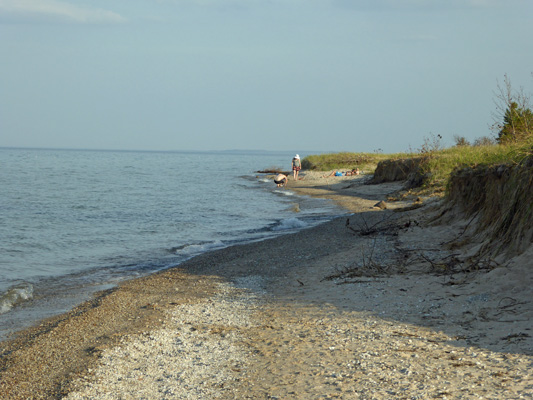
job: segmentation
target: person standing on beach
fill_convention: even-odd
[[[292,167],[294,180],[298,180],[299,171],[301,170],[301,162],[300,157],[297,153],[294,158],[292,160]]]

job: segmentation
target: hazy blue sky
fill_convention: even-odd
[[[446,144],[453,145],[453,134],[471,139],[490,134],[495,90],[507,72],[515,88],[522,86],[529,92],[533,91],[533,0],[89,0],[0,0],[0,146],[159,150],[205,150],[248,149],[310,151],[404,151],[420,148],[424,137],[441,134]]]

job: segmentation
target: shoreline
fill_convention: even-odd
[[[9,311],[0,314],[0,343],[7,340],[21,331],[39,323],[41,320],[59,315],[91,299],[96,293],[115,286],[117,282],[134,279],[169,268],[161,265],[140,270],[125,268],[123,264],[110,267],[87,269],[58,276],[43,277],[36,281],[29,281],[22,279],[13,282],[5,292],[0,291],[0,306],[2,306],[2,295],[13,292],[15,296],[8,296],[6,306]],[[179,267],[182,262],[199,254],[221,248],[266,239],[273,236],[286,234],[285,230],[292,231],[299,229],[300,225],[322,223],[315,220],[310,221],[304,216],[297,221],[291,227],[289,216],[279,221],[289,221],[285,226],[269,225],[260,225],[254,229],[265,237],[237,237],[228,239],[208,241],[194,241],[182,245],[181,249],[186,249],[188,253],[174,255],[175,259],[180,256],[181,260],[172,262],[171,268]],[[114,270],[113,274],[104,274],[104,278],[93,278],[93,275],[100,274],[102,270]],[[190,255],[188,248],[200,247],[195,254]],[[290,209],[291,214],[296,218],[301,215]],[[296,196],[289,197],[298,203]],[[11,312],[12,307],[16,307],[15,313]],[[82,281],[91,281],[87,285]],[[323,219],[331,218],[327,216]]]
[[[408,207],[412,202],[398,203],[383,211],[371,207],[402,184],[360,185],[349,179],[326,182],[308,175],[300,182],[289,181],[288,188],[305,195],[330,198],[361,212],[349,217],[353,227],[375,224],[392,215],[397,226],[417,219],[420,225],[363,238],[347,228],[345,217],[294,233],[253,243],[238,245],[196,256],[175,268],[142,278],[129,280],[64,314],[23,332],[18,339],[0,344],[0,395],[7,399],[32,398],[52,399],[70,393],[67,399],[134,397],[142,393],[145,398],[285,398],[388,398],[408,394],[422,397],[501,395],[505,398],[532,394],[533,375],[527,370],[533,359],[533,349],[530,330],[531,304],[523,299],[531,291],[510,284],[524,278],[523,271],[496,270],[486,275],[464,276],[465,284],[450,285],[450,277],[417,272],[423,266],[413,263],[409,272],[398,273],[398,249],[437,246],[460,231],[466,222],[445,226],[423,226],[432,206],[394,214],[391,209]],[[361,276],[338,275],[358,263],[369,271]],[[378,273],[372,267],[390,265],[391,271]],[[510,285],[491,287],[498,279],[507,279]],[[502,299],[513,296],[517,304],[501,304]],[[530,253],[520,256],[515,265],[526,261]]]

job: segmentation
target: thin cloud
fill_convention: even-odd
[[[523,3],[529,0],[434,0],[430,1],[426,0],[360,0],[356,1],[352,0],[331,0],[332,4],[357,10],[377,10],[381,11],[386,10],[429,10],[452,9],[469,9],[490,8],[506,6],[510,6],[514,3]]]
[[[327,1],[323,0],[267,0],[269,1],[261,0],[153,0],[156,2],[162,4],[191,5],[196,6],[220,8],[231,7],[243,7],[247,8],[255,6],[288,5],[299,5],[322,4],[327,4]]]
[[[0,0],[0,17],[2,21],[24,22],[44,21],[93,24],[96,23],[124,23],[126,19],[120,15],[111,11],[101,9],[82,7],[76,6],[65,2],[53,0]]]

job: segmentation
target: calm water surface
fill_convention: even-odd
[[[0,340],[9,333],[45,317],[65,311],[89,297],[94,291],[115,285],[120,280],[143,275],[173,266],[196,254],[242,242],[261,239],[308,227],[344,213],[328,201],[295,196],[290,190],[279,188],[254,171],[271,167],[289,169],[292,153],[261,154],[97,151],[0,149]],[[297,203],[301,212],[294,212]]]

